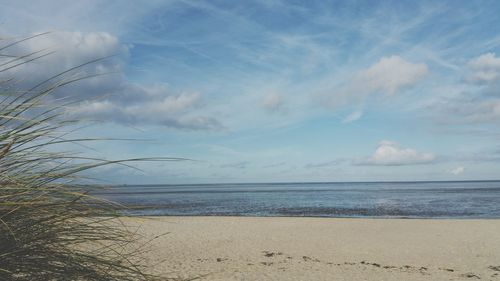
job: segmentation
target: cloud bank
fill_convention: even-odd
[[[131,46],[120,43],[117,37],[105,32],[92,32],[88,33],[74,32],[55,32],[50,34],[31,39],[6,49],[2,54],[10,56],[20,56],[39,51],[45,52],[54,51],[54,53],[26,64],[15,67],[2,73],[0,78],[7,79],[11,77],[22,77],[18,84],[28,88],[49,77],[55,75],[73,67],[100,58],[104,59],[81,67],[61,77],[59,81],[66,81],[88,76],[93,77],[75,82],[67,89],[62,89],[54,93],[53,97],[71,97],[82,102],[76,106],[68,108],[68,112],[79,117],[90,118],[97,120],[128,125],[156,125],[180,129],[195,130],[220,130],[224,128],[223,124],[213,116],[203,112],[203,101],[201,93],[176,92],[161,84],[150,85],[128,82],[123,74]],[[0,63],[8,63],[11,57],[2,57]]]

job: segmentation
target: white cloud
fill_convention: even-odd
[[[450,174],[457,175],[463,174],[465,172],[465,168],[463,166],[459,166],[450,170],[449,171]]]
[[[342,121],[342,123],[350,123],[360,119],[363,115],[363,111],[361,110],[358,110],[354,111],[345,117]]]
[[[406,89],[416,85],[419,82],[428,74],[428,69],[425,63],[412,63],[398,56],[392,56],[388,57],[383,57],[377,62],[366,68],[355,73],[345,80],[349,82],[339,86],[333,86],[334,90],[330,89],[322,93],[321,104],[326,102],[331,106],[336,107],[340,105],[345,105],[354,102],[362,103],[368,96],[376,94],[384,94],[392,96]]]
[[[480,56],[469,61],[468,66],[469,72],[466,77],[467,82],[482,83],[488,83],[500,80],[500,57],[496,57],[495,53],[487,53]]]
[[[261,104],[263,108],[267,110],[267,111],[274,112],[278,111],[282,109],[285,103],[284,98],[279,93],[273,92],[268,94],[263,98],[263,99]]]
[[[397,143],[390,141],[381,141],[376,150],[372,156],[354,162],[354,164],[359,165],[379,165],[392,166],[407,165],[424,164],[433,162],[436,158],[432,153],[422,153],[415,150],[416,149],[402,147]]]
[[[355,85],[366,86],[370,92],[383,92],[392,95],[396,93],[403,88],[413,85],[424,77],[428,72],[427,66],[423,63],[411,63],[398,56],[382,57],[378,62],[374,64],[367,69],[360,72],[354,80]]]

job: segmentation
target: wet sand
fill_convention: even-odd
[[[127,219],[134,225],[140,225],[140,232],[149,238],[168,233],[152,241],[147,263],[153,267],[153,271],[170,277],[200,280],[500,280],[500,220],[432,220],[303,218],[209,217],[156,217]]]

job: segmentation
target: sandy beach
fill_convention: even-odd
[[[140,232],[150,238],[167,233],[152,242],[148,262],[157,273],[177,278],[203,280],[500,280],[500,220],[472,220],[360,219],[267,217],[155,217],[127,219],[134,225],[140,225]]]

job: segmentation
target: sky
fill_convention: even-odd
[[[91,149],[79,147],[82,153],[108,159],[144,157],[183,157],[188,161],[135,163],[137,170],[115,165],[92,171],[92,176],[113,184],[345,181],[484,180],[500,179],[500,1],[290,1],[272,0],[242,1],[73,1],[6,1],[0,0],[0,44],[43,32],[51,32],[12,47],[7,51],[18,55],[42,50],[53,54],[1,74],[22,77],[25,84],[35,83],[50,75],[98,58],[106,58],[79,69],[77,75],[100,75],[70,84],[54,95],[76,96],[81,102],[68,108],[68,115],[90,121],[88,125],[73,135],[130,139],[136,141],[104,141],[90,144]]]

